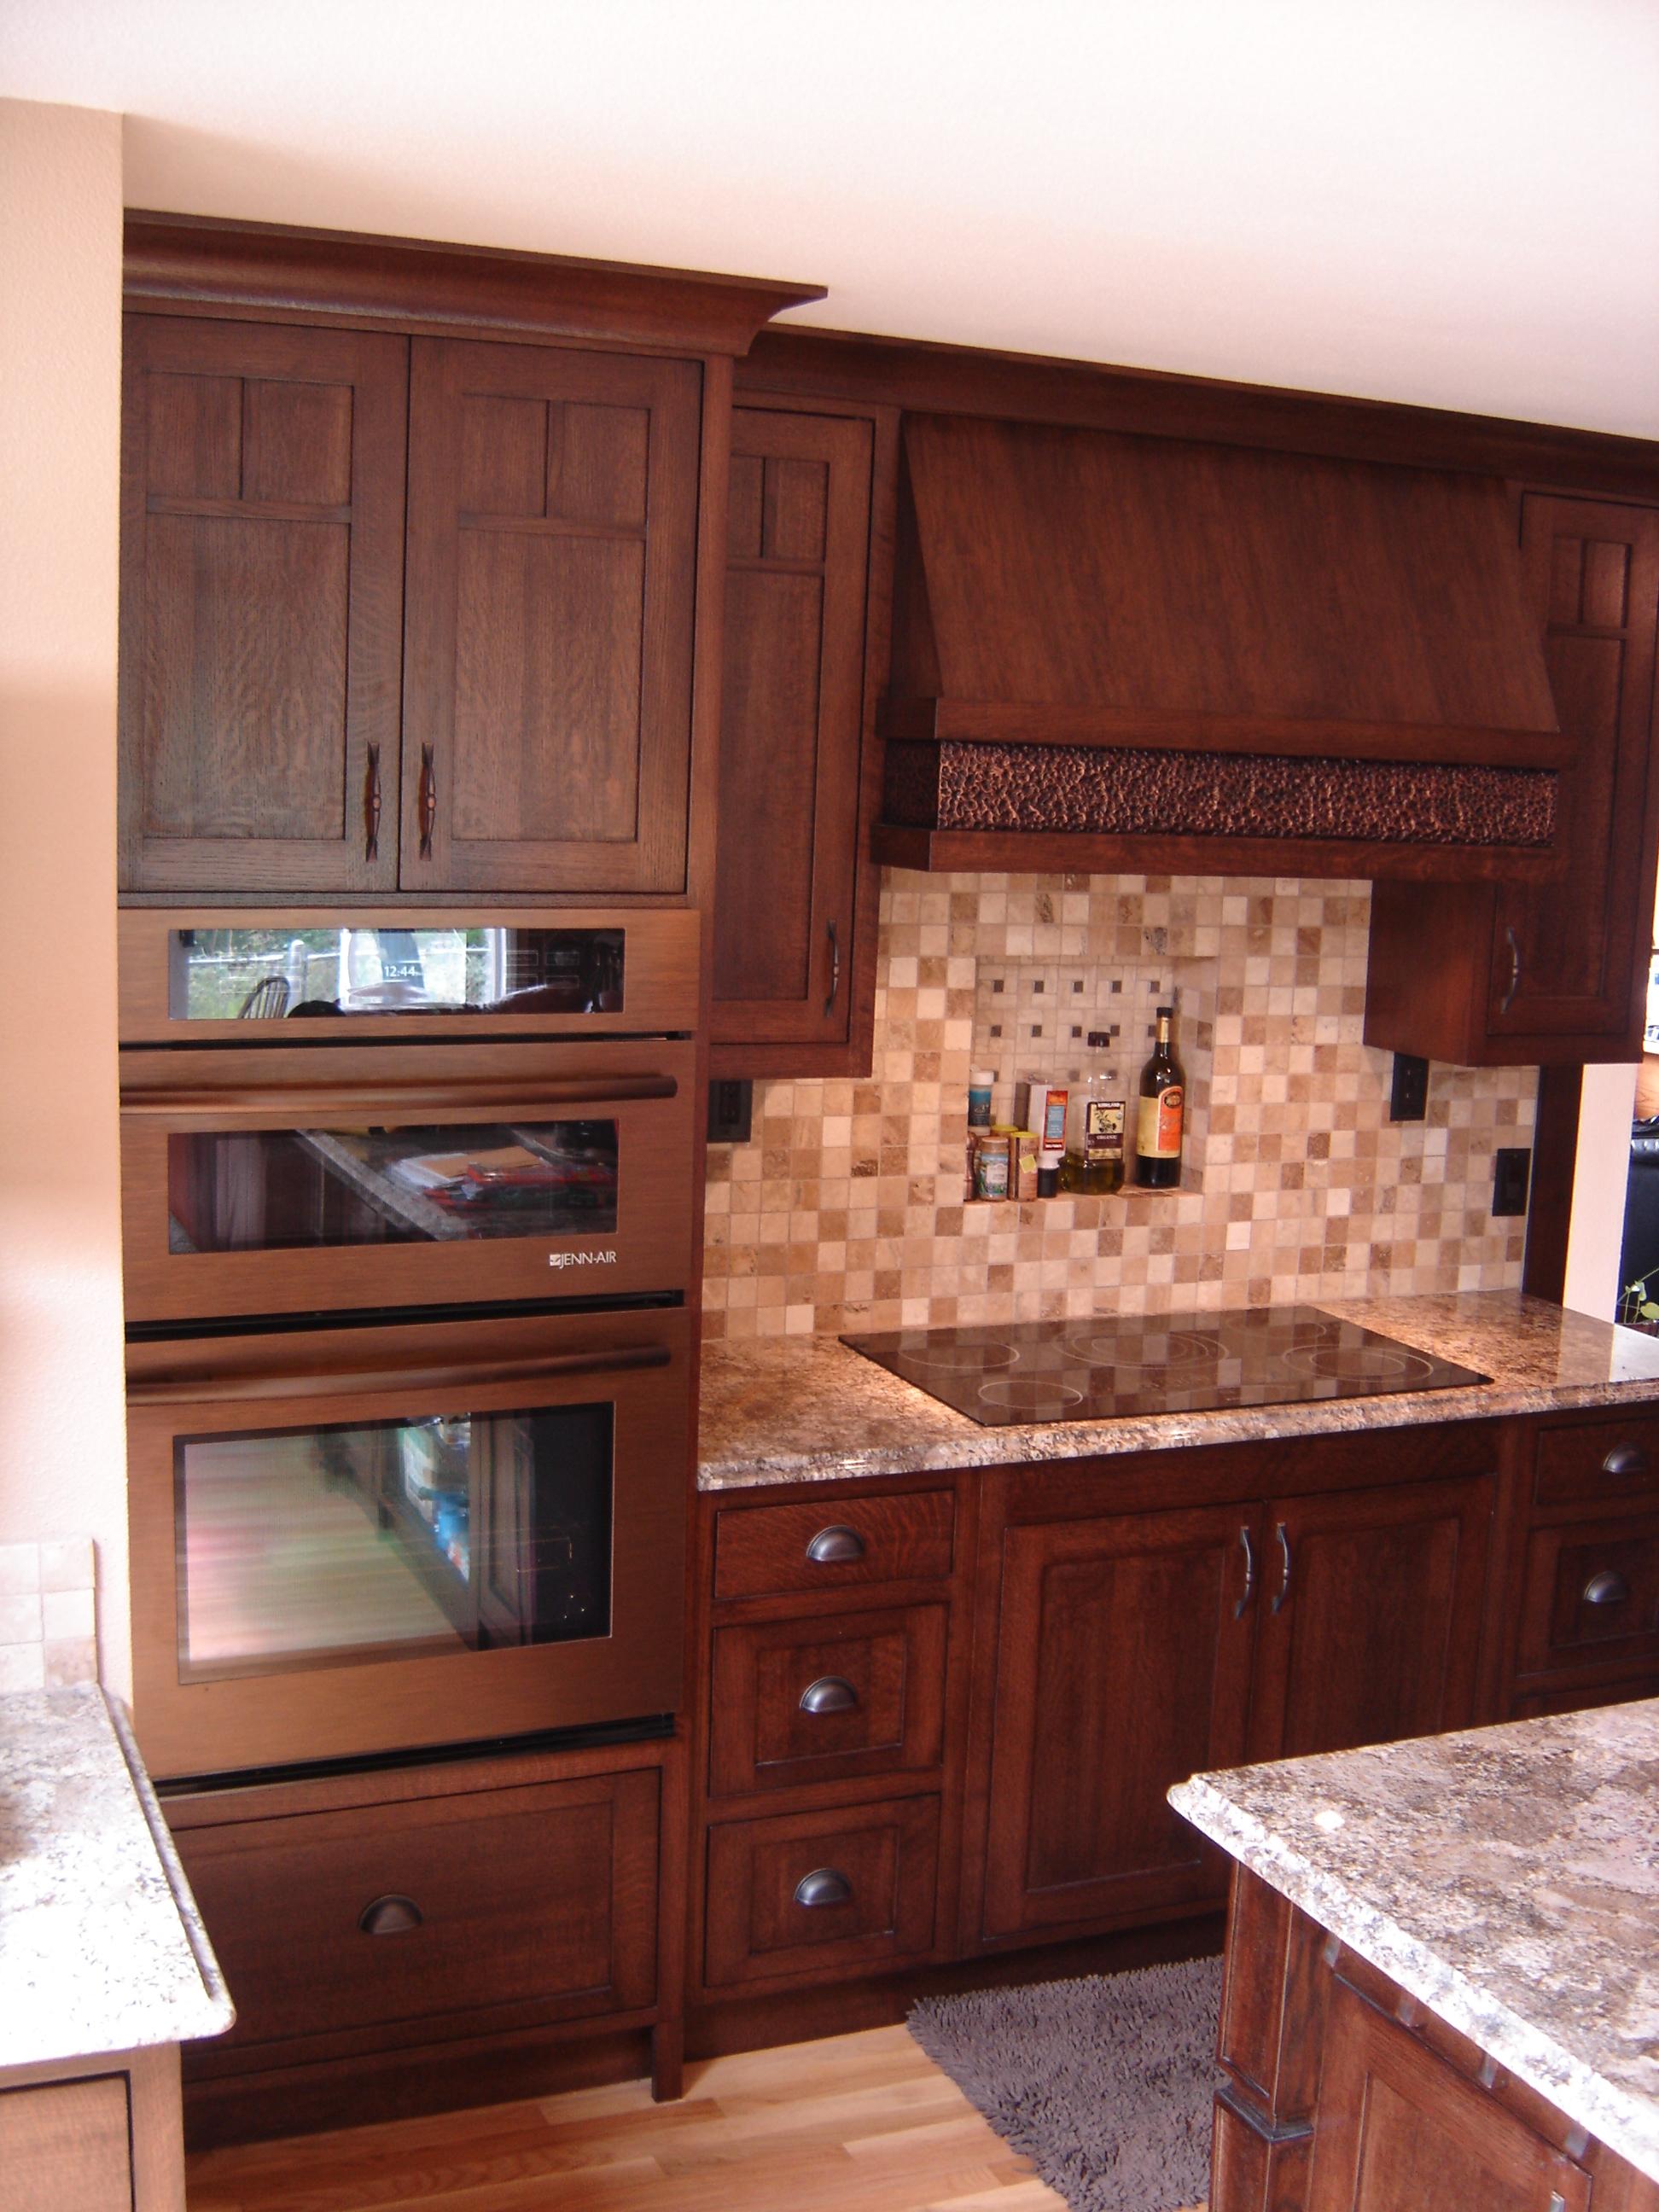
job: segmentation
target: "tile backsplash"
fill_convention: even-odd
[[[1426,1121],[1393,1125],[1387,1117],[1391,1058],[1361,1043],[1370,894],[1367,884],[1290,879],[932,875],[889,870],[882,888],[873,1072],[869,1079],[756,1083],[753,1141],[709,1149],[704,1333],[736,1337],[1042,1317],[1111,1309],[1155,1311],[1348,1296],[1519,1286],[1525,1223],[1491,1217],[1493,1150],[1532,1142],[1535,1070],[1431,1068]],[[1053,973],[1085,975],[1092,994],[1108,975],[1173,981],[1183,1016],[1177,1046],[1206,1078],[1178,1190],[998,1204],[963,1202],[966,1092],[978,1018],[984,1046],[988,977]],[[1030,1039],[998,1071],[1062,1076],[1070,1052],[1045,1065]],[[1122,1027],[1130,1090],[1147,1051],[1140,1014]]]
[[[20,1690],[64,1686],[97,1680],[94,1544],[88,1537],[36,1542],[0,1542],[0,1694]]]

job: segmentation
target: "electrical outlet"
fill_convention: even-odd
[[[1522,1216],[1527,1212],[1531,1154],[1528,1147],[1501,1147],[1494,1152],[1494,1180],[1492,1211],[1493,1217]]]
[[[1426,1059],[1397,1052],[1394,1056],[1389,1115],[1391,1121],[1420,1121],[1425,1118],[1429,1064]]]
[[[752,1080],[722,1079],[710,1082],[707,1139],[709,1143],[748,1143],[751,1138],[752,1115]]]

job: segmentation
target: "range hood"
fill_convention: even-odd
[[[970,418],[914,416],[905,420],[895,572],[891,678],[881,718],[888,759],[879,856],[932,867],[1187,866],[1370,874],[1526,876],[1553,866],[1558,771],[1571,761],[1544,668],[1542,617],[1530,611],[1510,501],[1497,479],[1268,451]]]

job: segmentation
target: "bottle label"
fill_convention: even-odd
[[[1139,1102],[1136,1152],[1142,1158],[1178,1158],[1182,1147],[1184,1113],[1184,1088],[1177,1084],[1165,1090],[1157,1098],[1142,1098]]]
[[[1037,1132],[1042,1149],[1054,1155],[1063,1152],[1068,1094],[1066,1089],[1051,1087],[1047,1091],[1042,1111],[1042,1128]]]
[[[1085,1154],[1086,1160],[1122,1159],[1126,1123],[1126,1106],[1124,1101],[1104,1101],[1085,1100]]]

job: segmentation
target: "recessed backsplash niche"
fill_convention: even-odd
[[[1387,1118],[1390,1057],[1361,1043],[1370,892],[1367,884],[1291,879],[958,875],[886,871],[882,884],[873,1073],[869,1079],[756,1083],[752,1142],[709,1148],[704,1333],[734,1337],[1042,1318],[1099,1310],[1155,1311],[1359,1295],[1519,1287],[1525,1223],[1491,1217],[1493,1150],[1532,1140],[1535,1070],[1431,1067],[1426,1121],[1392,1125]],[[1037,966],[1176,981],[1181,1054],[1206,1077],[1178,1190],[965,1206],[963,1196],[966,1098],[982,979]],[[1121,1026],[1121,1062],[1131,1091],[1147,1050],[1144,1008]]]

